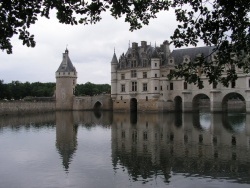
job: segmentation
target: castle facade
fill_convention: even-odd
[[[205,105],[212,111],[223,111],[232,107],[241,110],[250,111],[250,75],[246,74],[241,70],[237,68],[238,79],[228,87],[226,87],[219,83],[218,85],[209,84],[208,79],[204,76],[200,75],[204,85],[204,88],[200,88],[196,85],[186,83],[184,79],[169,80],[167,76],[175,67],[175,66],[186,62],[193,61],[196,57],[201,55],[208,56],[208,61],[212,62],[215,60],[213,55],[209,56],[213,52],[213,47],[204,47],[170,50],[168,41],[164,41],[160,46],[153,47],[145,41],[141,41],[140,47],[137,42],[133,42],[131,47],[117,59],[115,52],[111,61],[111,96],[113,103],[113,110],[118,111],[136,110],[141,111],[193,111],[200,106]],[[196,74],[200,74],[198,70]]]

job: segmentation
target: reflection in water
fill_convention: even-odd
[[[4,137],[4,130],[9,127],[15,131],[20,130],[15,127],[25,127],[25,130],[29,130],[30,126],[40,130],[49,127],[56,128],[56,141],[53,137],[53,148],[58,158],[58,152],[61,160],[56,164],[61,164],[66,172],[68,178],[72,178],[76,176],[81,178],[99,175],[100,178],[103,174],[109,174],[109,181],[113,186],[122,184],[128,176],[130,187],[133,183],[142,182],[142,186],[137,184],[135,187],[142,187],[146,184],[152,187],[157,187],[159,182],[162,185],[174,185],[174,187],[182,187],[176,184],[176,178],[181,176],[183,183],[189,177],[193,180],[209,178],[209,181],[220,180],[227,180],[232,187],[240,185],[250,185],[250,114],[240,114],[180,113],[176,114],[172,113],[139,113],[135,115],[134,113],[116,113],[99,111],[98,113],[94,112],[58,112],[51,114],[22,117],[0,117],[0,135]],[[106,142],[100,144],[100,137],[110,133],[111,130],[111,148],[102,149]],[[94,135],[93,142],[86,146],[81,136],[92,134]],[[92,181],[90,186],[85,187],[101,187],[96,181]],[[102,155],[104,150],[108,153],[108,160],[104,160]],[[81,187],[84,178],[81,183],[75,183],[76,187]],[[74,166],[73,160],[77,161],[78,164]],[[84,154],[86,161],[81,161]],[[92,163],[87,163],[92,156]],[[191,183],[185,187],[193,187]],[[106,140],[110,141],[109,134]],[[80,153],[83,147],[85,152]],[[103,184],[103,187],[110,187],[105,184]],[[48,154],[48,159],[53,156]],[[55,150],[54,142],[56,146]]]
[[[249,175],[250,171],[250,166],[249,162],[250,158],[249,145],[250,131],[249,127],[241,126],[241,134],[236,134],[238,133],[233,127],[238,127],[240,123],[246,125],[246,115],[242,116],[236,115],[237,121],[230,115],[227,120],[232,128],[229,133],[222,124],[225,117],[220,114],[210,114],[199,113],[195,114],[182,114],[184,120],[181,126],[176,119],[180,116],[173,114],[138,114],[137,124],[134,126],[125,118],[123,114],[114,114],[112,130],[112,157],[114,169],[119,169],[119,167],[125,167],[134,181],[149,181],[159,174],[165,176],[165,182],[170,182],[171,173],[183,173],[187,176],[207,176],[215,178],[219,178],[226,177],[234,180],[240,183],[250,183]]]
[[[98,110],[100,109],[95,109],[94,112],[95,117],[98,119],[100,119],[102,114],[102,111]]]
[[[69,165],[75,152],[77,148],[77,131],[78,125],[74,125],[73,116],[72,112],[68,112],[62,111],[60,112],[56,112],[56,147],[58,151],[61,156],[63,165],[66,171],[68,171]]]
[[[97,125],[101,125],[105,126],[110,123],[110,115],[106,113],[107,114],[104,118],[103,116],[103,112],[101,111],[96,110],[93,112],[87,112],[81,113],[77,112],[75,113],[71,112],[63,111],[56,112],[56,147],[58,151],[61,156],[63,165],[65,169],[65,171],[68,171],[69,167],[69,165],[73,159],[74,153],[76,152],[77,148],[77,136],[78,126],[81,125],[89,129]]]
[[[223,124],[226,129],[231,131],[234,132],[243,132],[245,130],[246,122],[246,115],[243,113],[230,113],[228,114],[223,114]]]

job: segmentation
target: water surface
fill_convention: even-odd
[[[167,113],[148,113],[130,114],[106,112],[58,112],[48,114],[17,116],[0,116],[0,187],[16,187],[20,188],[35,187],[39,188],[50,187],[85,187],[89,188],[104,187],[110,188],[115,187],[174,187],[178,188],[211,187],[224,187],[228,188],[239,187],[250,187],[250,115],[242,113],[222,114],[200,113],[185,113],[181,114]]]

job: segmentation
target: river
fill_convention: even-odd
[[[188,188],[203,187],[208,188],[223,187],[227,188],[250,187],[250,114],[240,113],[211,113],[207,112],[187,113],[140,113],[136,114],[108,112],[77,112],[62,112],[15,116],[0,116],[0,187],[7,188],[56,188],[71,187],[102,188],[151,187]]]

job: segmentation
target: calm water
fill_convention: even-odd
[[[49,114],[22,116],[12,116],[0,117],[0,187],[7,188],[16,188],[75,187],[94,188],[151,187],[188,188],[203,187],[207,188],[222,187],[228,188],[241,187],[250,187],[250,114],[217,114],[203,113],[189,114],[146,113],[135,115],[121,113],[97,112],[58,112]]]

